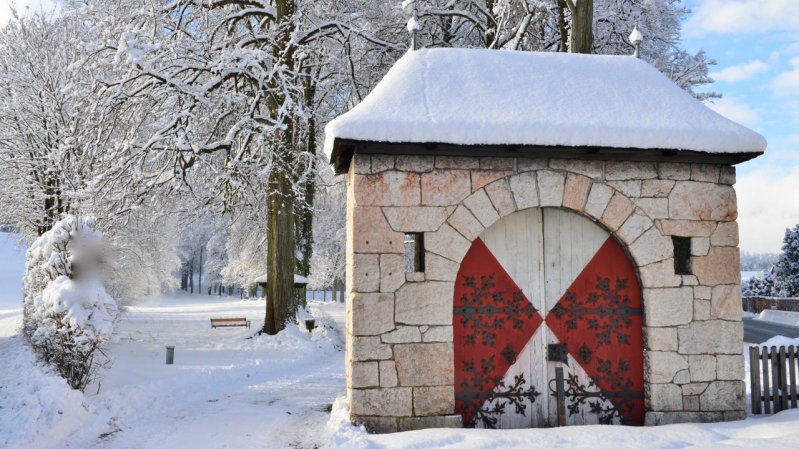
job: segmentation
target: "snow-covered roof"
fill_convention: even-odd
[[[308,284],[309,280],[305,277],[301,275],[297,274],[294,274],[294,283],[297,284]],[[256,278],[254,282],[258,284],[267,283],[268,278],[268,274],[264,274]]]
[[[633,149],[689,150],[710,153],[762,153],[768,144],[761,135],[718,114],[684,91],[648,63],[630,56],[615,56],[436,48],[410,51],[404,55],[361,103],[326,126],[325,152],[332,162],[335,141],[339,139],[396,143],[441,143],[461,145],[517,145],[567,147],[605,147]]]

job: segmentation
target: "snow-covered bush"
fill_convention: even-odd
[[[24,332],[33,349],[43,361],[54,368],[73,388],[82,390],[91,380],[99,364],[95,357],[99,348],[109,340],[117,313],[116,301],[108,295],[102,283],[101,266],[102,261],[101,234],[95,227],[94,217],[67,216],[36,240],[28,250],[24,283]]]
[[[782,252],[776,266],[777,274],[777,283],[782,295],[788,297],[794,297],[799,296],[799,225],[791,229],[786,229],[782,248]]]
[[[757,275],[742,283],[742,295],[745,297],[775,297],[779,296],[779,291],[776,285],[776,280],[774,275],[771,271],[766,271],[761,275]]]

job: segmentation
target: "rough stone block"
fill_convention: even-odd
[[[702,382],[711,381],[716,379],[716,358],[712,355],[690,355],[688,357],[689,369],[692,382]]]
[[[647,326],[659,327],[683,325],[691,322],[693,317],[693,292],[691,288],[687,287],[682,287],[678,288],[667,288],[649,289],[645,288],[643,291],[645,320]]]
[[[565,184],[565,177],[562,173],[545,170],[537,171],[538,190],[539,194],[540,204],[543,207],[547,206],[556,207],[562,206],[563,196]]]
[[[489,197],[494,207],[502,218],[516,211],[516,207],[511,190],[510,189],[509,183],[505,178],[485,186],[485,190]]]
[[[577,211],[583,211],[591,185],[591,181],[588,177],[571,173],[567,175],[563,199],[563,207]]]
[[[739,252],[737,247],[711,247],[707,256],[701,257],[692,257],[692,264],[693,272],[699,280],[700,284],[710,286],[724,284],[740,284],[740,265]]]
[[[452,343],[415,343],[411,344],[399,344],[394,346],[394,358],[397,368],[399,383],[403,386],[441,386],[452,385],[454,381],[454,352]]]
[[[694,295],[695,299],[711,300],[712,296],[712,290],[710,287],[702,286],[694,286]]]
[[[379,254],[354,254],[353,257],[352,275],[353,281],[352,287],[355,292],[362,292],[366,293],[378,291],[380,286]]]
[[[694,321],[702,321],[710,319],[710,302],[705,300],[696,300],[695,298],[693,305],[693,317]]]
[[[688,363],[683,356],[673,352],[650,351],[646,353],[646,360],[649,376],[649,381],[655,383],[671,383],[676,373],[680,371],[688,368]]]
[[[446,386],[426,387],[413,387],[413,396],[414,416],[420,416],[446,415],[454,413],[454,386],[450,385]]]
[[[393,170],[395,166],[395,157],[388,155],[381,155],[377,154],[371,156],[372,164],[372,173],[378,173],[383,172],[389,170]]]
[[[353,362],[351,368],[351,388],[361,388],[376,387],[380,385],[379,378],[379,371],[378,362]]]
[[[682,390],[684,396],[697,396],[704,392],[709,384],[708,382],[696,382],[687,384],[681,386]]]
[[[392,253],[403,254],[404,248],[404,233],[393,231],[379,207],[355,207],[352,213],[353,218],[352,249],[355,253]]]
[[[740,354],[743,340],[743,326],[741,322],[714,320],[708,321],[694,322],[678,329],[679,349],[680,354]]]
[[[579,174],[595,179],[600,179],[603,177],[604,165],[604,161],[581,160],[559,159],[552,159],[548,165],[553,169],[562,170]]]
[[[352,361],[386,360],[391,359],[392,355],[391,346],[382,343],[379,336],[359,337],[350,335],[348,338],[348,353]]]
[[[423,282],[426,280],[425,273],[423,272],[405,272],[405,281],[408,282]]]
[[[479,159],[480,165],[480,169],[485,170],[502,170],[513,171],[515,168],[516,159],[514,158],[487,157]]]
[[[739,354],[737,355],[718,355],[716,358],[717,366],[716,364],[717,379],[722,380],[744,380],[745,361],[743,355]]]
[[[604,212],[600,221],[611,231],[617,231],[632,213],[635,208],[633,202],[619,192],[616,192],[609,202],[607,207]]]
[[[391,360],[377,362],[379,363],[379,383],[380,387],[394,387],[398,385],[397,371],[396,370],[395,362]]]
[[[617,235],[623,241],[628,244],[632,243],[646,231],[653,227],[653,221],[641,213],[636,212],[630,216],[618,230]]]
[[[642,209],[650,218],[655,219],[669,218],[669,206],[667,198],[638,198],[634,200],[636,205]]]
[[[355,389],[351,390],[351,413],[356,416],[387,416],[392,417],[412,415],[412,388],[397,387],[393,388]]]
[[[396,300],[395,319],[397,323],[416,325],[452,325],[452,307],[454,283],[446,282],[434,282],[428,281],[423,283],[406,283],[396,293]]]
[[[699,396],[683,396],[683,409],[687,411],[699,411],[700,407]]]
[[[446,207],[385,207],[382,209],[387,220],[391,228],[396,231],[405,232],[428,232],[437,230],[440,226],[447,218],[449,214]]]
[[[744,383],[741,381],[716,381],[711,383],[705,391],[700,397],[700,409],[703,411],[740,411],[744,409],[745,405],[744,396],[745,398]]]
[[[683,404],[681,387],[670,383],[664,383],[662,384],[650,384],[647,391],[648,395],[649,409],[653,411],[672,411],[681,410]]]
[[[668,197],[676,182],[672,180],[664,180],[657,179],[653,180],[646,180],[642,181],[641,197],[652,197],[659,198]]]
[[[714,246],[738,246],[739,242],[739,231],[737,222],[724,222],[719,224],[715,231],[710,238],[710,244]]]
[[[585,207],[585,211],[588,215],[597,219],[601,218],[610,200],[614,193],[614,190],[610,187],[601,183],[595,182],[592,186]]]
[[[369,433],[378,434],[393,433],[399,431],[399,419],[394,417],[369,417],[365,416],[363,417],[353,416],[353,424],[358,425],[362,425]]]
[[[676,385],[682,385],[690,383],[690,374],[688,369],[685,369],[680,371],[675,375],[673,382]]]
[[[625,161],[610,161],[605,163],[605,175],[607,180],[619,180],[642,179],[652,179],[658,177],[656,166],[654,163]]]
[[[528,172],[513,176],[510,179],[510,185],[517,208],[520,210],[533,207],[539,207],[539,202],[538,191],[535,172]]]
[[[499,214],[495,209],[484,189],[480,189],[475,192],[464,200],[463,205],[467,207],[486,229],[499,219]]]
[[[709,237],[716,229],[718,223],[711,221],[670,220],[656,220],[655,225],[665,235],[674,236],[697,237]]]
[[[669,287],[678,287],[682,284],[679,276],[675,275],[674,268],[674,259],[670,258],[665,260],[647,265],[639,269],[641,281],[642,285],[648,288]]]
[[[648,327],[645,329],[646,345],[646,349],[650,351],[678,351],[678,344],[677,329],[673,327],[664,327],[660,328]]]
[[[626,180],[620,181],[608,181],[607,184],[623,194],[629,198],[637,198],[641,196],[642,190],[642,180]]]
[[[435,171],[422,174],[421,179],[421,199],[422,205],[435,206],[444,206],[457,205],[471,193],[470,172],[463,170],[437,170]]]
[[[500,179],[507,177],[513,174],[513,170],[475,170],[471,172],[471,187],[473,192],[484,187],[489,184]]]
[[[395,292],[405,281],[405,277],[404,256],[396,254],[382,254],[380,257],[380,292]]]
[[[369,175],[355,175],[354,182],[354,197],[356,206],[412,206],[420,204],[420,194],[419,175],[415,173],[390,171]]]
[[[427,251],[432,252],[456,262],[460,262],[463,258],[471,245],[470,241],[457,231],[447,224],[444,224],[435,232],[425,234],[425,245]]]
[[[741,289],[739,284],[721,285],[712,288],[712,297],[710,314],[712,318],[725,320],[738,321],[742,320],[742,310]]]
[[[629,246],[629,250],[638,266],[645,266],[653,263],[672,258],[673,256],[673,244],[671,238],[661,235],[659,231],[653,227],[647,231]]]
[[[394,295],[390,293],[355,293],[350,299],[352,311],[352,319],[350,328],[350,332],[354,335],[359,336],[378,335],[395,329],[394,318]]]
[[[372,174],[371,165],[371,157],[368,155],[358,154],[354,154],[351,163],[351,167],[354,174]]]
[[[471,157],[451,156],[436,156],[435,161],[435,167],[441,169],[458,169],[462,170],[475,169],[479,169],[479,159]]]
[[[425,172],[433,170],[435,158],[431,156],[411,155],[403,155],[401,156],[397,156],[395,162],[395,167],[397,170],[414,172]]]
[[[685,163],[660,163],[658,166],[659,177],[663,179],[674,180],[689,180],[691,174],[690,165]]]
[[[455,210],[448,220],[448,223],[461,234],[470,240],[473,240],[479,236],[483,231],[484,227],[464,205],[460,205]]]
[[[381,342],[386,343],[394,344],[397,343],[408,343],[421,342],[421,332],[417,326],[398,326],[395,330],[381,335]]]
[[[695,286],[699,285],[697,277],[693,275],[680,275],[681,281],[681,285],[686,286]]]
[[[424,332],[422,336],[422,342],[453,342],[453,326],[433,326]]]
[[[691,164],[691,180],[693,181],[717,183],[719,180],[719,165],[711,164]]]
[[[450,260],[430,252],[426,252],[425,259],[425,277],[427,280],[438,281],[445,281],[454,282],[459,268],[459,264]]]
[[[463,427],[461,415],[449,415],[447,416],[408,417],[404,417],[400,419],[400,431],[409,431],[433,428],[459,428]]]
[[[682,182],[676,184],[669,197],[669,217],[673,219],[700,220],[733,221],[737,218],[737,208],[736,197],[734,189],[728,186],[708,183]]]
[[[710,239],[706,237],[695,237],[691,239],[691,256],[706,256],[710,249]]]
[[[732,185],[736,183],[736,166],[722,166],[720,169],[720,176],[719,183],[728,185]]]

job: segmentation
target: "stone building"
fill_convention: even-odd
[[[352,418],[376,433],[447,425],[511,428],[598,423],[641,425],[743,419],[745,404],[737,214],[734,165],[760,155],[767,144],[760,135],[714,113],[641,60],[630,57],[444,49],[409,51],[362,103],[326,127],[326,150],[336,171],[347,176],[347,394]]]

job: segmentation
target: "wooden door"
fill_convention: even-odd
[[[560,366],[565,372],[566,424],[619,423],[641,425],[644,417],[642,317],[640,288],[632,265],[619,245],[608,233],[587,218],[558,209],[528,209],[505,217],[475,240],[463,260],[456,280],[453,316],[455,351],[455,378],[456,412],[462,415],[465,426],[497,428],[551,427],[557,423],[557,401],[555,397],[555,369]]]

